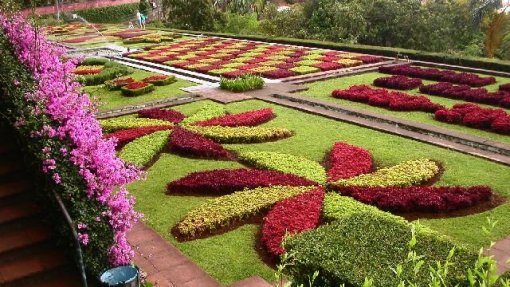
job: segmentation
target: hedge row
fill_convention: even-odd
[[[440,166],[435,162],[429,159],[419,159],[404,162],[394,166],[380,169],[370,174],[365,174],[349,179],[343,179],[336,181],[333,185],[338,188],[345,187],[407,187],[428,182],[440,173]]]
[[[408,78],[407,76],[397,75],[387,77],[381,77],[374,80],[373,83],[374,86],[393,89],[404,90],[410,90],[418,88],[422,85],[422,80],[415,78]]]
[[[274,118],[275,116],[271,108],[263,108],[265,109],[256,110],[235,114],[228,115],[221,117],[195,123],[200,126],[223,126],[227,127],[250,126],[256,126],[264,123]]]
[[[459,124],[479,129],[489,130],[493,132],[504,134],[510,134],[510,115],[504,109],[496,109],[484,108],[476,104],[465,103],[467,104],[456,104],[450,109],[446,109],[440,110],[435,113],[435,119],[439,121],[455,124]]]
[[[85,19],[90,22],[97,23],[118,23],[125,22],[130,20],[134,20],[136,16],[136,12],[138,8],[138,3],[132,3],[134,4],[129,4],[113,6],[97,8],[83,10],[79,10],[72,12],[81,16]]]
[[[120,117],[116,118],[112,118],[99,121],[104,132],[111,132],[124,129],[139,128],[145,127],[164,126],[172,127],[174,125],[167,121],[155,119],[138,118],[128,117]]]
[[[224,169],[191,173],[184,177],[174,181],[168,184],[167,189],[169,193],[175,192],[180,193],[196,193],[220,195],[227,194],[245,189],[252,189],[260,187],[279,186],[308,186],[315,185],[316,183],[298,176],[275,171],[250,169],[240,168],[242,169]]]
[[[407,56],[413,60],[427,61],[446,64],[463,66],[475,68],[488,69],[497,71],[510,72],[510,61],[477,57],[473,57],[461,56],[443,53],[438,53],[399,48],[375,46],[356,44],[350,44],[325,41],[303,39],[263,36],[261,35],[243,36],[227,33],[218,33],[198,31],[179,30],[171,29],[161,29],[169,31],[216,36],[275,43],[286,44],[318,48],[364,53],[389,57],[394,58],[398,55]]]
[[[272,187],[266,187],[243,191],[236,192],[232,194],[209,200],[205,203],[187,213],[183,220],[177,224],[176,229],[180,235],[189,238],[193,238],[204,235],[208,233],[212,233],[221,228],[227,228],[233,224],[243,222],[251,217],[267,210],[276,203],[284,199],[292,197],[310,190],[310,187],[300,187],[274,186]]]
[[[286,173],[291,173],[323,184],[326,180],[326,173],[323,167],[319,163],[300,157],[292,155],[273,152],[239,152],[239,159],[244,162],[257,168],[274,170]]]
[[[454,246],[455,252],[448,268],[448,275],[443,278],[445,286],[468,286],[465,270],[467,266],[473,266],[477,258],[477,254],[460,246],[456,246],[452,241],[419,225],[414,228],[410,223],[399,217],[383,215],[379,212],[368,211],[359,212],[308,232],[297,235],[286,241],[285,249],[295,254],[292,263],[287,267],[287,271],[297,284],[307,284],[309,278],[316,270],[319,274],[315,286],[364,286],[365,278],[372,279],[376,287],[399,286],[400,280],[409,280],[419,286],[430,286],[430,273],[429,268],[436,267],[436,261],[444,262]],[[416,244],[412,250],[423,257],[424,264],[415,275],[413,264],[403,264],[408,256],[407,252],[412,235],[415,228]],[[402,265],[402,275],[399,279],[393,271],[398,265]]]
[[[371,172],[373,168],[373,158],[368,150],[341,142],[338,142],[334,144],[329,156],[329,164],[328,177],[330,181],[336,181],[336,180],[349,178]]]
[[[226,111],[222,105],[214,104],[206,104],[199,110],[195,113],[190,116],[189,116],[182,121],[182,124],[189,124],[193,123],[207,120],[225,115]]]
[[[106,138],[116,138],[117,142],[116,149],[122,148],[125,144],[138,138],[152,133],[158,131],[171,129],[171,126],[152,126],[150,127],[132,128],[128,129],[120,130],[113,132],[104,136]]]
[[[107,61],[104,65],[104,69],[100,73],[96,74],[77,76],[77,81],[86,86],[99,85],[104,83],[107,81],[131,74],[133,73],[133,70],[125,66],[112,61]]]
[[[139,167],[143,167],[150,163],[154,158],[164,147],[168,140],[171,130],[163,130],[139,138],[127,144],[119,153],[119,157],[125,161]]]
[[[180,127],[176,127],[170,138],[170,148],[174,151],[185,155],[189,155],[208,158],[221,159],[230,159],[234,156],[228,151],[223,148],[223,146],[217,143],[198,134],[188,130]]]
[[[257,143],[264,142],[286,138],[292,136],[293,132],[285,128],[248,127],[234,127],[212,126],[206,127],[192,126],[188,126],[187,129],[202,135],[208,138],[225,144],[240,143]]]
[[[352,198],[347,196],[343,196],[333,192],[330,192],[325,195],[322,212],[323,219],[329,222],[341,219],[349,218],[351,216],[357,213],[367,213],[378,214],[381,216],[398,217],[390,213],[382,211],[375,207],[370,205],[364,204]]]
[[[138,116],[141,118],[149,118],[154,119],[165,120],[174,123],[179,123],[184,120],[185,116],[185,115],[177,111],[169,109],[151,108],[153,109],[148,109],[142,110],[138,112]]]

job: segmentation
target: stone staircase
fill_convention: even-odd
[[[36,201],[30,175],[24,171],[22,158],[12,135],[0,126],[0,286],[11,287],[39,286],[44,287],[68,287],[81,286],[81,281],[72,261],[68,259],[64,251],[56,246],[52,236],[53,229],[45,221],[43,208]]]

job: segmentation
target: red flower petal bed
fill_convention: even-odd
[[[192,132],[176,126],[170,137],[170,148],[175,151],[188,155],[200,156],[202,157],[222,159],[230,159],[234,156],[230,152],[226,150],[219,144],[198,134]]]
[[[84,36],[69,38],[64,40],[63,42],[66,43],[74,44],[81,43],[94,39],[100,37],[97,35],[86,35],[88,36]]]
[[[509,92],[510,94],[510,83],[506,83],[508,84],[504,84],[499,86],[499,90],[502,91]]]
[[[144,88],[148,86],[149,86],[149,84],[144,82],[132,82],[128,84],[124,87],[125,89],[134,90]]]
[[[196,125],[203,126],[224,126],[228,127],[249,126],[256,126],[264,123],[270,120],[275,116],[271,108],[266,108],[258,110],[250,111],[237,114],[228,115],[203,121],[196,123]]]
[[[356,59],[361,61],[366,64],[368,64],[380,62],[384,59],[381,58],[376,56],[364,55],[363,56],[359,56],[354,59]]]
[[[435,114],[435,119],[439,121],[456,124],[460,124],[471,127],[481,129],[488,129],[494,132],[505,134],[510,134],[510,115],[501,109],[495,109],[483,108],[475,104],[456,104],[450,109],[446,109],[438,110]]]
[[[322,206],[325,194],[324,189],[320,187],[314,190],[282,201],[276,204],[266,216],[262,228],[262,241],[271,255],[279,256],[285,252],[282,246],[283,239],[286,234],[294,234],[313,229],[319,225]]]
[[[138,138],[152,133],[157,131],[164,130],[172,129],[172,126],[153,126],[149,127],[135,128],[116,131],[112,133],[108,134],[103,137],[108,138],[117,138],[117,143],[116,148],[117,150],[121,148],[126,144],[131,141]]]
[[[410,90],[415,89],[421,86],[422,84],[422,80],[420,79],[413,78],[409,78],[405,76],[397,75],[394,76],[378,78],[374,80],[373,84],[375,86],[394,89],[405,90]]]
[[[297,75],[293,72],[286,69],[278,69],[276,70],[262,72],[262,76],[267,78],[274,79],[286,78]]]
[[[338,142],[334,144],[329,157],[329,167],[328,176],[330,181],[335,181],[352,177],[371,172],[373,168],[373,160],[369,151],[362,148],[341,142]]]
[[[365,85],[355,85],[345,90],[336,90],[331,93],[333,97],[352,101],[368,103],[369,105],[376,106],[398,111],[415,111],[434,112],[445,108],[438,104],[433,103],[426,96],[412,96],[401,92],[389,91],[385,89],[375,89]]]
[[[168,79],[169,77],[165,75],[155,75],[147,77],[142,80],[143,82],[147,82],[160,81]]]
[[[496,79],[493,77],[481,77],[478,75],[471,73],[461,73],[449,70],[441,70],[433,68],[424,68],[412,66],[405,64],[407,65],[401,65],[385,66],[379,67],[379,71],[383,73],[407,76],[437,81],[449,82],[459,84],[465,84],[474,87],[479,87],[489,85],[495,83]]]
[[[361,202],[376,206],[383,210],[395,212],[444,212],[456,210],[473,206],[479,203],[490,200],[493,193],[489,187],[482,186],[470,187],[441,187],[419,186],[415,187],[400,188],[396,187],[391,188],[381,188],[377,187],[371,188],[350,188],[342,189],[342,194],[348,195]]]
[[[150,109],[142,110],[138,112],[138,116],[142,118],[148,118],[155,119],[166,120],[170,122],[177,123],[181,122],[185,117],[185,115],[177,111],[169,109],[170,110],[166,110],[158,108],[154,108]]]
[[[251,189],[259,187],[266,187],[279,185],[284,186],[309,186],[316,185],[317,183],[295,175],[283,173],[275,171],[251,169],[226,169],[198,172],[192,173],[184,177],[172,182],[167,185],[168,192],[181,193],[194,193],[219,195],[232,193],[236,191],[241,191],[246,188]]]
[[[111,80],[113,81],[111,83],[115,86],[122,86],[135,82],[135,80],[133,78],[129,77],[127,78]]]
[[[467,101],[487,104],[494,105],[500,105],[506,107],[510,107],[510,93],[502,92],[503,91],[495,92],[489,92],[484,88],[472,88],[466,85],[454,85],[450,83],[444,82],[422,86],[420,88],[420,92],[431,95],[443,96],[444,97],[456,99],[461,99]]]

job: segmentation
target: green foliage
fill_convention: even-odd
[[[163,120],[145,118],[123,117],[116,117],[118,118],[113,118],[102,120],[100,122],[102,129],[106,132],[112,132],[118,130],[124,129],[145,127],[156,126],[170,126],[174,125],[170,122]]]
[[[226,112],[223,105],[215,104],[207,104],[202,107],[202,108],[192,115],[184,119],[184,120],[180,123],[184,125],[206,120],[218,117],[225,115]]]
[[[261,188],[236,192],[232,194],[209,200],[198,207],[188,212],[184,218],[176,226],[180,234],[186,237],[192,237],[199,236],[204,233],[213,232],[217,229],[229,226],[238,222],[249,219],[251,217],[269,209],[273,205],[279,201],[308,191],[311,187],[298,187],[275,186],[271,187]]]
[[[359,213],[368,213],[379,214],[382,216],[397,217],[389,213],[382,211],[375,207],[370,205],[364,204],[350,197],[342,196],[336,193],[331,192],[326,194],[323,205],[323,211],[322,209],[323,218],[327,221],[331,221],[348,218],[354,214]]]
[[[335,186],[340,187],[356,186],[363,187],[391,187],[395,186],[402,187],[406,187],[426,182],[434,178],[440,171],[440,169],[437,163],[428,159],[419,159],[404,162],[394,166],[380,169],[373,173],[369,174],[365,174],[349,179],[341,179],[334,183]]]
[[[133,20],[136,16],[136,11],[138,8],[138,3],[132,3],[134,4],[129,4],[112,6],[97,8],[75,11],[73,12],[81,16],[85,19],[90,22],[97,23],[121,23],[129,20]]]
[[[98,85],[102,84],[107,81],[133,73],[132,69],[125,66],[112,61],[109,61],[104,64],[104,69],[98,74],[87,75],[81,76],[77,76],[77,81],[86,86]],[[95,59],[90,61],[96,61]]]
[[[259,24],[256,17],[252,14],[245,15],[241,15],[232,13],[226,14],[226,22],[221,27],[217,27],[216,30],[220,30],[228,33],[232,33],[242,35],[251,35],[258,34]]]
[[[219,76],[220,75],[224,73],[233,72],[237,70],[234,68],[230,68],[226,67],[228,68],[222,68],[210,70],[209,73],[215,75]]]
[[[259,76],[246,74],[240,77],[234,79],[220,78],[220,88],[225,90],[229,90],[235,92],[243,92],[258,89],[264,88],[264,80]]]
[[[167,20],[171,26],[179,28],[209,31],[213,30],[215,21],[220,17],[213,7],[211,0],[163,0],[162,2],[164,11],[167,16]]]
[[[173,83],[177,82],[177,80],[175,76],[171,75],[166,78],[167,79],[162,80],[152,81],[147,81],[145,82],[149,82],[155,86],[164,86],[169,85]]]
[[[293,132],[285,128],[248,127],[234,127],[212,126],[207,127],[193,126],[188,126],[187,129],[203,135],[208,138],[212,139],[221,143],[229,144],[236,143],[257,143],[280,139],[292,136]]]
[[[460,246],[456,246],[448,239],[439,235],[424,227],[417,225],[416,229],[404,219],[394,216],[388,216],[380,212],[357,212],[348,217],[344,217],[318,229],[292,237],[285,244],[286,250],[295,255],[292,264],[288,267],[287,271],[295,280],[297,284],[308,282],[308,277],[316,271],[320,271],[316,280],[317,286],[340,286],[344,283],[348,286],[363,286],[366,277],[373,280],[373,286],[399,286],[401,280],[412,279],[416,286],[430,286],[424,283],[430,282],[429,268],[436,268],[436,261],[443,261],[449,258],[451,251],[455,246],[455,257],[449,259],[448,276],[443,278],[448,286],[466,282],[465,271],[467,266],[472,266],[477,259],[477,255]],[[393,269],[406,260],[409,241],[414,232],[416,238],[413,247],[417,254],[422,255],[423,265],[415,274],[416,269],[404,265],[398,270]],[[401,276],[396,276],[394,270]]]
[[[104,58],[98,58],[90,57],[92,58],[87,58],[83,60],[80,64],[81,65],[104,65],[108,63],[109,61],[108,59]]]
[[[138,7],[139,12],[146,16],[149,14],[150,6],[148,0],[140,0]]]
[[[239,159],[244,162],[257,168],[274,170],[294,174],[323,184],[326,180],[326,173],[323,167],[316,162],[300,157],[292,155],[273,152],[239,152]]]
[[[167,144],[169,136],[172,132],[170,130],[166,130],[153,133],[139,138],[127,144],[119,153],[119,157],[126,162],[130,163],[139,167],[143,167],[150,163],[155,157],[164,147]]]
[[[290,9],[279,12],[277,10],[277,6],[271,3],[266,6],[261,16],[262,19],[259,27],[261,32],[266,35],[281,37],[288,37],[305,38],[307,32],[304,28],[305,20],[303,16],[302,6],[295,6]]]
[[[146,86],[141,88],[135,89],[129,89],[125,86],[121,87],[122,94],[130,97],[137,96],[149,93],[155,90],[155,88],[153,84],[149,84]]]
[[[307,66],[298,66],[288,70],[295,72],[299,74],[303,74],[312,73],[320,71],[320,69],[315,67]]]

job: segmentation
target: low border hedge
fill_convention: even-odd
[[[85,19],[90,22],[101,23],[120,23],[134,18],[136,11],[139,7],[139,3],[131,3],[133,4],[128,4],[97,8],[80,10],[74,11],[72,12],[81,16]]]

